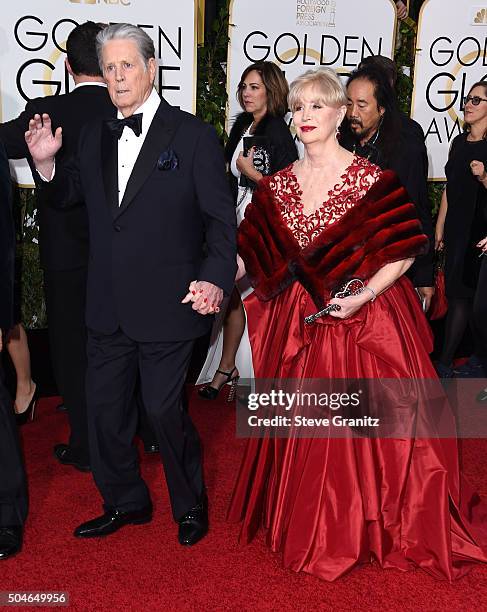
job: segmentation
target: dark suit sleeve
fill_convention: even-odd
[[[428,164],[427,152],[424,142],[418,138],[409,136],[405,138],[398,149],[398,158],[392,167],[397,173],[401,182],[406,189],[412,201],[416,207],[423,231],[429,241],[429,248],[427,253],[417,258],[408,273],[415,287],[434,287],[434,265],[433,261],[434,251],[434,238],[432,218],[432,213],[427,190]]]
[[[431,205],[429,200],[427,184],[428,170],[428,160],[426,148],[423,142],[415,159],[416,163],[411,165],[411,173],[416,176],[416,180],[409,181],[415,186],[414,194],[410,194],[416,206],[418,214],[423,230],[429,241],[429,248],[427,253],[417,258],[412,267],[411,276],[413,283],[415,287],[431,287],[435,285],[434,276],[434,234]]]
[[[7,331],[13,324],[13,291],[14,269],[14,228],[12,212],[11,184],[9,168],[5,148],[0,141],[0,328]]]
[[[38,202],[42,205],[62,210],[74,208],[84,202],[84,198],[81,184],[80,171],[79,154],[83,148],[84,137],[88,130],[83,129],[80,136],[78,144],[77,153],[70,155],[62,155],[58,152],[56,158],[54,178],[50,181],[43,181],[34,167],[32,172],[37,189]]]
[[[8,159],[21,159],[30,157],[27,145],[25,141],[25,132],[27,131],[29,121],[37,111],[35,101],[29,101],[26,106],[24,111],[16,118],[10,121],[0,124],[0,139],[4,143]]]
[[[206,125],[197,143],[193,166],[193,174],[198,202],[204,220],[208,253],[200,269],[198,280],[211,282],[223,289],[226,294],[230,294],[234,285],[236,270],[236,221],[235,208],[230,192],[226,175],[222,149],[214,129]]]

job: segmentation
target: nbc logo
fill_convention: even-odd
[[[120,5],[127,6],[131,4],[131,0],[69,0],[70,3],[91,4],[95,4],[116,5]]]

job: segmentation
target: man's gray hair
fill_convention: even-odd
[[[101,70],[103,71],[102,55],[103,47],[107,42],[116,39],[131,40],[135,42],[145,67],[147,67],[150,58],[155,58],[155,51],[154,44],[152,40],[145,31],[138,27],[127,23],[119,23],[108,26],[99,32],[96,38],[96,50]]]

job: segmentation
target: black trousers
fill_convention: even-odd
[[[25,474],[19,445],[17,428],[11,399],[4,385],[2,372],[0,372],[0,526],[18,526],[23,525],[27,517],[28,505],[27,491]]]
[[[199,437],[186,409],[183,393],[194,341],[172,342],[137,342],[127,336],[120,330],[111,335],[102,335],[88,329],[87,397],[91,462],[93,476],[107,508],[126,510],[138,509],[150,504],[150,495],[139,471],[136,449],[133,442],[137,424],[137,412],[133,396],[137,375],[139,371],[143,403],[158,440],[171,502],[173,516],[177,520],[198,503],[203,491],[202,459]]]
[[[85,323],[87,268],[58,271],[45,270],[44,275],[46,304],[51,355],[56,383],[68,410],[70,429],[69,444],[80,460],[89,462],[89,451],[85,383],[87,363],[86,351],[87,335]]]

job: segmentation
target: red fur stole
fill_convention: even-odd
[[[269,178],[261,180],[238,231],[238,251],[245,263],[248,276],[258,298],[262,300],[270,300],[297,279],[309,293],[317,307],[322,308],[326,300],[325,295],[331,290],[339,287],[352,278],[368,279],[387,263],[421,255],[427,251],[428,241],[421,228],[414,205],[393,171],[385,171],[359,202],[336,222],[323,230],[313,242],[302,249],[283,219],[277,202],[269,186]]]

